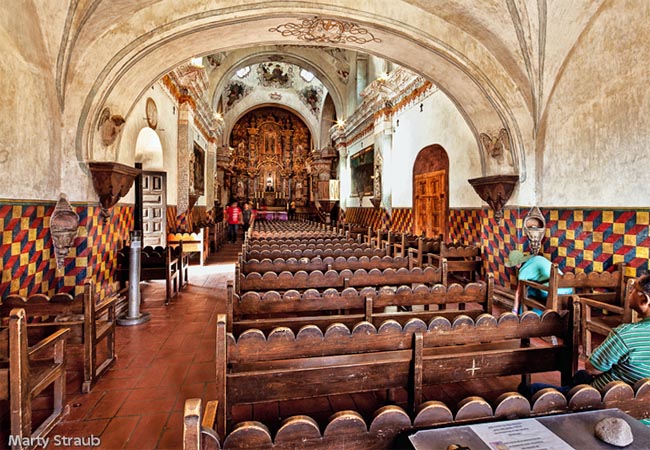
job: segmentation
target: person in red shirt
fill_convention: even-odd
[[[235,243],[237,239],[238,227],[242,220],[242,212],[238,205],[237,201],[234,201],[226,210],[226,214],[228,225],[228,242]]]

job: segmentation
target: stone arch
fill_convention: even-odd
[[[152,128],[144,127],[139,132],[136,140],[135,151],[135,161],[143,163],[143,170],[164,170],[164,155],[161,141],[156,132]]]
[[[523,180],[525,176],[524,148],[534,133],[529,100],[518,87],[518,81],[507,67],[486,48],[474,45],[471,34],[460,33],[448,23],[433,15],[424,15],[417,27],[403,27],[409,17],[393,4],[386,4],[386,16],[375,12],[385,10],[380,6],[372,13],[358,9],[350,2],[335,6],[316,3],[278,5],[264,4],[257,10],[245,4],[207,10],[178,10],[167,20],[148,29],[146,33],[124,36],[121,46],[114,50],[115,45],[104,38],[105,32],[77,39],[77,46],[86,41],[89,45],[86,52],[74,52],[76,57],[67,61],[72,72],[80,64],[89,63],[88,58],[99,58],[103,51],[108,54],[93,62],[99,68],[89,75],[93,81],[82,83],[81,89],[66,85],[64,91],[72,105],[65,113],[73,119],[78,117],[75,144],[77,157],[80,162],[92,157],[97,144],[91,131],[104,105],[113,105],[116,111],[127,111],[127,116],[148,85],[175,66],[193,56],[208,54],[223,50],[261,45],[305,45],[304,34],[269,33],[289,25],[301,26],[297,15],[360,27],[368,38],[364,42],[334,41],[327,35],[320,44],[363,51],[398,63],[430,79],[446,93],[462,114],[475,136],[479,153],[478,134],[481,130],[506,128],[512,137],[513,158]],[[110,22],[129,30],[132,21],[139,21],[149,8],[143,8],[131,17],[127,13]],[[444,36],[446,31],[458,34],[456,46],[451,46],[426,31],[436,29],[434,25],[442,27],[435,32]],[[405,10],[413,8],[406,2],[399,2]],[[482,69],[489,66],[489,74]]]

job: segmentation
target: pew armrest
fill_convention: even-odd
[[[40,341],[36,344],[30,347],[28,354],[30,358],[37,354],[41,351],[54,346],[59,342],[67,339],[70,328],[65,328],[58,330]]]

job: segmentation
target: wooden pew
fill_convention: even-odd
[[[394,269],[390,268],[382,270],[374,269],[367,271],[363,269],[335,271],[336,270],[306,272],[301,270],[295,273],[285,272],[278,274],[274,272],[267,272],[263,273],[253,272],[245,275],[241,274],[238,264],[236,264],[235,283],[236,292],[279,290],[277,291],[316,289],[326,289],[330,288],[343,289],[350,287],[383,286],[395,286],[415,284],[433,285],[442,282],[444,267],[437,269],[430,267],[422,269],[418,267],[409,270],[405,268]]]
[[[251,449],[266,450],[307,448],[317,450],[344,448],[348,450],[387,449],[402,448],[398,440],[415,431],[428,428],[500,421],[507,419],[543,417],[548,415],[573,413],[610,408],[617,408],[637,419],[650,418],[650,378],[640,381],[634,388],[616,381],[602,393],[586,385],[579,386],[566,396],[553,389],[545,389],[530,401],[515,392],[506,392],[500,395],[493,404],[478,396],[466,397],[454,407],[439,401],[430,401],[423,404],[416,414],[412,416],[398,406],[392,405],[382,407],[374,413],[372,421],[367,423],[357,411],[348,410],[334,413],[322,429],[312,417],[301,415],[287,418],[276,433],[272,434],[265,425],[257,421],[248,421],[236,425],[228,435],[219,437],[215,430],[217,401],[207,402],[204,413],[200,399],[186,399],[184,413],[183,450],[216,449]]]
[[[359,242],[343,236],[337,236],[335,237],[309,237],[269,238],[259,239],[261,238],[246,238],[246,245],[249,247],[267,245],[271,245],[286,246],[290,245],[321,244],[329,245],[342,244],[354,244]]]
[[[581,308],[581,326],[583,349],[584,356],[590,356],[592,352],[592,334],[594,333],[602,336],[606,336],[616,327],[624,323],[632,323],[637,321],[637,313],[630,307],[628,297],[626,292],[621,299],[616,299],[610,302],[605,302],[597,299],[580,296]],[[629,279],[627,285],[627,293],[633,288],[634,279]]]
[[[431,253],[424,254],[426,265],[430,265],[434,267],[439,267],[444,257],[447,263],[447,274],[453,281],[462,282],[476,281],[482,279],[483,275],[483,261],[481,257],[481,248],[475,245],[466,246],[461,244],[457,244],[441,243],[439,254]],[[446,284],[447,280],[443,280],[443,284]]]
[[[244,261],[240,253],[240,267],[241,273],[246,274],[254,272],[262,273],[267,272],[281,273],[286,271],[294,273],[303,270],[307,272],[318,270],[322,271],[333,270],[339,271],[347,269],[354,271],[360,269],[370,270],[374,268],[382,270],[389,268],[408,268],[409,264],[407,258],[385,256],[359,257],[354,256],[348,257],[341,256],[334,258],[335,257],[291,258],[284,259],[278,258],[272,260],[268,258],[260,260],[252,259]]]
[[[201,228],[198,233],[169,233],[167,236],[167,246],[177,247],[182,241],[183,245],[183,251],[186,253],[198,253],[200,265],[203,266],[209,254],[209,235],[207,228]]]
[[[605,272],[575,273],[569,272],[561,274],[557,264],[552,264],[548,285],[532,281],[520,281],[524,286],[523,306],[541,310],[548,309],[558,310],[565,309],[566,300],[571,294],[563,295],[558,294],[558,288],[573,288],[575,294],[612,304],[622,306],[625,295],[625,263],[618,263],[614,272]],[[528,296],[527,287],[534,288],[547,293],[546,304]]]
[[[422,402],[422,388],[428,385],[520,374],[523,382],[529,382],[530,373],[560,371],[564,383],[568,383],[577,368],[577,343],[579,303],[575,303],[573,312],[546,311],[541,318],[531,311],[519,317],[511,313],[504,313],[498,318],[485,314],[474,321],[466,316],[459,316],[452,322],[444,318],[434,318],[428,324],[418,319],[411,320],[403,327],[395,321],[386,321],[378,328],[367,322],[360,322],[351,329],[341,324],[332,324],[324,333],[316,326],[305,326],[296,334],[284,327],[275,329],[266,335],[258,330],[248,330],[236,337],[226,331],[226,315],[218,315],[216,352],[218,405],[218,432],[225,435],[232,405],[285,400],[399,388],[407,389],[412,410],[417,410]],[[557,335],[562,343],[541,347],[530,347],[530,339]]]
[[[355,244],[355,246],[346,246],[319,248],[296,249],[292,250],[286,249],[265,250],[257,251],[248,251],[243,255],[246,260],[253,259],[261,260],[267,258],[273,259],[280,258],[311,258],[319,256],[322,257],[336,257],[343,256],[348,257],[353,256],[360,257],[365,256],[369,257],[376,256],[386,256],[386,250],[382,249],[376,249],[370,248],[364,245]]]
[[[228,331],[238,334],[248,329],[258,329],[266,333],[279,326],[290,328],[296,333],[305,325],[316,325],[324,332],[332,323],[341,323],[351,328],[357,323],[364,320],[378,327],[387,320],[395,320],[403,326],[411,319],[417,318],[428,322],[434,317],[445,317],[451,319],[462,313],[474,319],[484,313],[493,314],[492,303],[494,283],[493,276],[489,274],[486,282],[470,283],[464,286],[456,284],[447,287],[442,285],[392,288],[350,288],[340,291],[332,289],[324,292],[308,291],[302,294],[295,291],[288,291],[283,294],[273,291],[261,293],[257,292],[247,292],[241,296],[234,294],[233,283],[228,281],[226,308]],[[470,309],[464,309],[470,304]]]
[[[24,308],[26,317],[36,317],[41,320],[32,322],[27,325],[30,335],[41,336],[63,328],[71,328],[71,333],[68,343],[80,344],[83,349],[80,356],[83,363],[84,376],[82,387],[82,393],[89,393],[97,380],[114,362],[116,358],[115,347],[115,330],[116,320],[115,309],[116,303],[122,299],[122,295],[118,293],[96,302],[93,288],[91,282],[85,282],[83,294],[76,297],[66,293],[55,294],[51,297],[40,294],[33,295],[27,298],[16,295],[10,295],[3,299],[0,308],[3,317],[7,317],[13,308]],[[102,343],[106,345],[104,351],[97,351]],[[98,362],[98,356],[104,357]]]
[[[182,244],[175,247],[152,247],[148,246],[143,248],[141,254],[141,262],[140,281],[159,280],[165,280],[166,286],[166,291],[165,304],[168,304],[172,298],[178,294],[180,288],[186,284],[188,274],[181,269],[183,254],[182,248]],[[129,278],[130,246],[126,246],[118,251],[117,258],[118,267],[117,272],[117,277],[120,283],[120,288],[124,289]]]
[[[10,408],[10,433],[20,444],[11,446],[12,449],[21,449],[31,447],[21,444],[26,440],[44,437],[51,431],[67,412],[65,405],[66,379],[65,364],[66,357],[65,340],[71,331],[66,328],[58,330],[32,346],[28,345],[26,312],[19,308],[13,308],[9,314],[8,326],[0,330],[0,400],[8,401]],[[32,431],[32,401],[51,385],[53,389],[52,412],[36,429]]]

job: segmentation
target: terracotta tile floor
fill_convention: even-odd
[[[205,401],[216,398],[216,387],[214,381],[214,346],[216,315],[225,311],[226,280],[234,277],[234,263],[242,244],[230,244],[210,257],[205,267],[190,266],[190,286],[183,290],[168,306],[164,306],[164,284],[156,282],[142,284],[143,303],[141,309],[151,314],[151,322],[131,327],[118,327],[116,340],[118,359],[112,368],[98,382],[90,394],[80,394],[81,377],[78,371],[71,372],[68,378],[68,394],[69,414],[52,432],[49,436],[86,437],[92,435],[101,437],[101,449],[182,449],[182,414],[185,398],[200,397]],[[284,418],[299,413],[308,414],[320,422],[325,422],[333,412],[354,408],[370,421],[374,411],[386,401],[382,393],[334,396],[320,399],[295,401],[287,404],[270,403],[251,406],[237,406],[232,410],[235,421],[255,419],[264,422],[273,432]],[[473,385],[469,383],[433,387],[424,393],[426,398],[442,400],[451,406],[472,393]],[[486,400],[493,401],[504,391],[517,389],[519,377],[509,377],[482,384],[480,391],[487,391]],[[534,381],[559,382],[558,374],[534,376]],[[406,392],[396,392],[396,402],[405,408]]]

